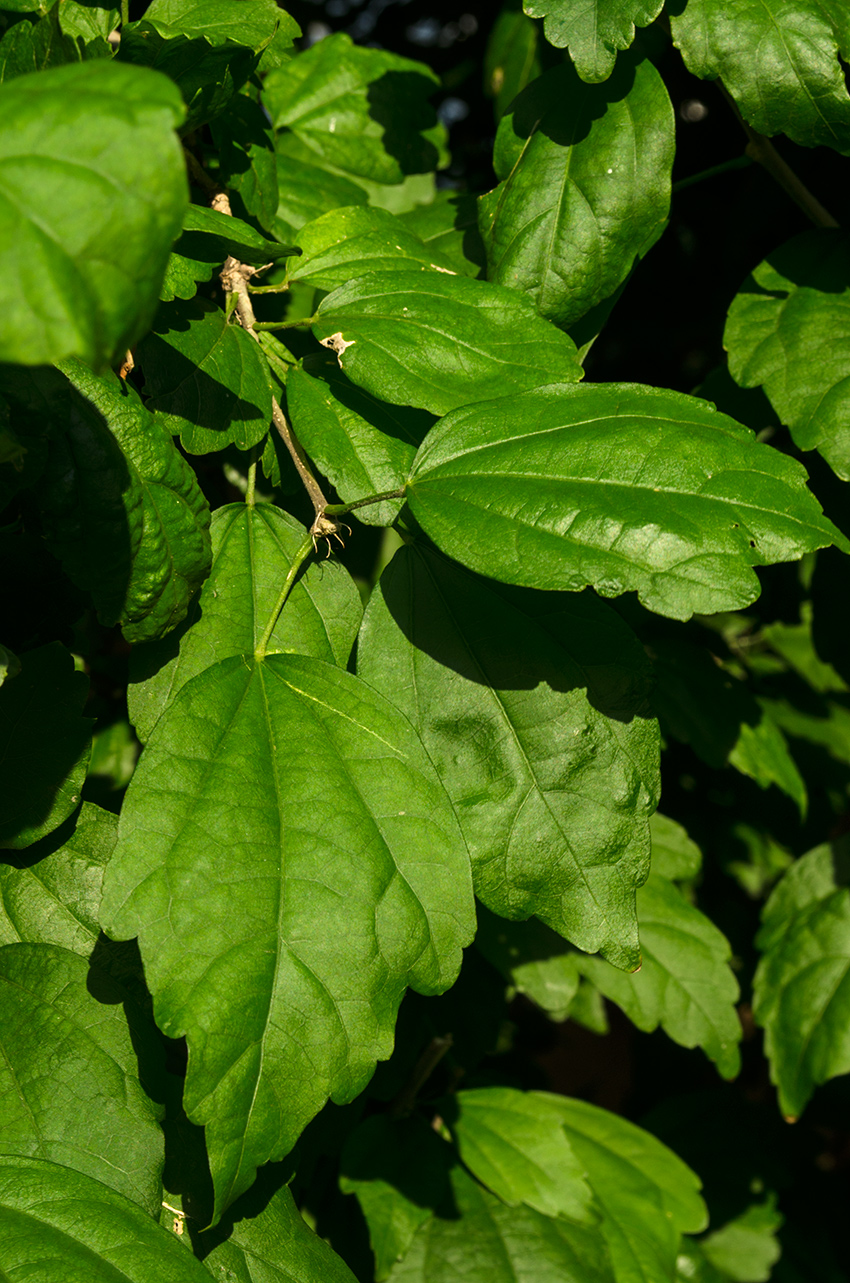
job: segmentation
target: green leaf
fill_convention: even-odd
[[[765,1031],[765,1046],[770,1064],[771,1079],[778,1086],[780,1109],[792,1119],[800,1115],[816,1087],[834,1076],[850,1072],[850,861],[844,843],[819,846],[795,862],[777,885],[762,912],[762,927],[755,943],[763,954],[754,979],[753,1014]]]
[[[68,415],[64,436],[53,444],[41,496],[45,533],[71,579],[92,593],[103,624],[121,623],[125,638],[133,643],[164,635],[184,618],[191,599],[207,574],[210,562],[209,510],[193,472],[174,445],[168,433],[143,406],[137,394],[113,374],[100,379],[78,361],[66,361],[61,368],[69,383],[50,392]]]
[[[437,192],[433,202],[420,205],[400,215],[400,221],[430,249],[442,256],[440,260],[447,263],[459,274],[478,278],[486,261],[485,251],[478,229],[477,201],[473,196],[448,190]]]
[[[792,669],[815,691],[822,694],[848,691],[848,685],[832,665],[824,662],[817,653],[812,635],[813,611],[811,602],[802,602],[801,607],[801,622],[797,624],[776,623],[765,626],[761,631],[761,635],[775,653],[780,655]]]
[[[817,0],[746,0],[732,8],[723,0],[689,0],[686,6],[671,16],[673,39],[691,73],[708,80],[720,76],[744,117],[756,129],[769,136],[782,132],[804,146],[828,145],[845,154],[850,153],[850,100],[840,59],[850,59],[850,11],[842,4],[827,4]]]
[[[741,608],[756,599],[760,587],[752,566],[799,558],[803,552],[833,543],[850,552],[850,543],[821,513],[799,463],[756,441],[753,433],[697,399],[637,385],[606,385],[552,388],[463,408],[445,418],[425,439],[415,462],[406,494],[414,517],[445,552],[484,574],[531,587],[576,591],[591,583],[604,597],[635,590],[647,608],[674,618]]]
[[[99,368],[116,361],[150,327],[171,244],[179,229],[187,201],[185,166],[174,130],[184,112],[174,85],[145,71],[105,60],[51,69],[0,85],[0,265],[7,297],[0,324],[0,360],[28,364],[47,363],[74,355]]]
[[[229,254],[242,262],[257,265],[299,253],[299,249],[268,240],[242,220],[195,204],[188,207],[183,220],[183,234],[176,248],[190,258],[196,255],[200,259],[222,263]],[[251,3],[253,0],[237,0],[242,3]],[[209,253],[215,259],[205,259]]]
[[[560,1111],[547,1094],[502,1087],[491,1087],[462,1091],[443,1102],[440,1112],[452,1131],[464,1164],[478,1180],[512,1208],[523,1204],[551,1217],[563,1217],[580,1224],[595,1224],[598,1220],[585,1176],[561,1125]]]
[[[309,1228],[297,1207],[288,1188],[284,1186],[263,1206],[250,1195],[240,1201],[241,1218],[236,1223],[197,1237],[196,1246],[210,1274],[217,1279],[243,1283],[292,1283],[355,1283],[355,1277],[327,1243]]]
[[[65,35],[72,37],[81,37],[87,44],[98,39],[105,42],[120,23],[120,10],[107,4],[103,6],[88,4],[83,0],[59,0],[58,6],[61,28]]]
[[[75,671],[72,656],[57,642],[22,654],[20,675],[0,688],[0,732],[3,804],[0,814],[0,848],[23,849],[55,830],[78,806],[90,752],[92,720],[81,715],[88,690],[88,678]]]
[[[538,26],[525,15],[519,6],[515,7],[511,4],[503,7],[492,27],[484,57],[484,92],[493,98],[497,122],[513,100],[525,87],[527,83],[540,75],[542,69],[539,49],[540,35]]]
[[[391,1283],[453,1283],[461,1278],[466,1283],[515,1283],[520,1279],[540,1283],[618,1283],[598,1230],[544,1215],[528,1207],[510,1208],[481,1187],[459,1166],[452,1171],[453,1203],[443,1208],[443,1215],[430,1218],[419,1230],[408,1253],[389,1275]]]
[[[298,141],[293,134],[278,134],[275,145],[279,173],[286,178],[280,184],[278,209],[274,221],[274,231],[280,240],[292,243],[303,226],[322,215],[342,206],[366,205],[368,197],[363,187],[340,174],[304,159],[301,151],[307,151],[308,156],[314,155],[306,149],[292,145]]]
[[[344,503],[370,495],[402,488],[419,445],[434,421],[430,414],[405,406],[390,406],[353,385],[337,370],[332,367],[322,371],[321,379],[298,369],[292,370],[287,381],[287,404],[295,431],[311,457],[333,484]],[[402,500],[392,500],[357,510],[358,520],[367,524],[390,525],[401,509]]]
[[[801,450],[817,449],[842,479],[850,479],[850,387],[847,376],[846,352],[850,341],[850,243],[845,232],[829,230],[804,232],[776,250],[755,269],[731,304],[724,334],[731,374],[745,388],[763,385],[773,407]]]
[[[89,969],[88,960],[57,945],[17,943],[0,947],[0,1100],[4,1101],[2,1116],[4,1153],[46,1159],[101,1181],[157,1216],[161,1199],[161,1172],[164,1156],[158,1109],[138,1083],[137,1048],[144,1039],[157,1057],[162,1054],[156,1031],[131,1010],[127,993],[105,973]]]
[[[705,1228],[708,1219],[697,1176],[670,1150],[649,1133],[613,1113],[576,1099],[548,1096],[559,1113],[571,1145],[586,1172],[590,1185],[603,1212],[602,1230],[607,1241],[617,1283],[656,1283],[673,1277],[681,1231],[695,1233]]]
[[[379,1059],[390,1055],[396,1010],[407,985],[429,994],[450,987],[475,926],[468,859],[449,801],[414,731],[397,710],[352,675],[314,659],[277,653],[260,662],[240,656],[212,666],[183,687],[154,729],[124,801],[118,845],[107,872],[101,920],[113,937],[138,937],[159,1026],[171,1037],[186,1034],[190,1056],[184,1103],[189,1118],[204,1125],[216,1192],[215,1217],[252,1182],[257,1165],[284,1155],[329,1095],[340,1104],[361,1092]]]
[[[618,52],[629,48],[635,37],[635,27],[646,27],[657,17],[663,6],[663,0],[589,0],[523,0],[524,11],[532,17],[545,18],[544,33],[549,43],[559,48],[567,48],[581,78],[589,82],[603,82],[612,72]]]
[[[161,309],[152,332],[144,339],[137,352],[137,364],[144,370],[147,410],[155,412],[157,421],[172,434],[179,434],[183,448],[193,454],[203,454],[233,445],[247,451],[264,437],[271,421],[273,389],[268,365],[259,346],[241,326],[229,322],[219,307],[190,304]]]
[[[729,763],[744,774],[749,776],[763,789],[775,784],[795,802],[800,812],[801,818],[805,818],[808,801],[805,782],[789,751],[785,736],[776,721],[770,714],[768,707],[763,705],[760,710],[761,715],[755,726],[745,722],[741,724],[739,737],[729,756]]]
[[[21,665],[17,655],[6,646],[0,645],[0,686],[17,676],[21,670]]]
[[[245,46],[255,51],[263,49],[274,35],[279,23],[293,40],[301,33],[296,22],[284,11],[278,8],[275,0],[153,0],[145,10],[144,19],[163,32],[176,33],[192,38],[203,37],[213,46],[228,44]]]
[[[441,415],[469,403],[538,387],[546,383],[579,381],[582,374],[573,342],[537,315],[530,301],[511,289],[462,277],[433,272],[402,272],[353,280],[335,290],[320,302],[313,331],[322,343],[337,353],[340,366],[355,383],[382,399],[424,408]]]
[[[209,1273],[184,1247],[137,1205],[97,1180],[49,1161],[0,1155],[0,1268],[7,1276],[48,1280],[73,1279],[86,1283],[199,1283],[209,1283]]]
[[[751,1205],[744,1213],[698,1242],[701,1251],[712,1265],[726,1278],[738,1283],[763,1283],[771,1277],[772,1268],[781,1255],[781,1248],[775,1237],[785,1220],[777,1209],[775,1196],[771,1196],[765,1203]]]
[[[516,989],[534,1002],[556,1023],[566,1019],[579,988],[580,976],[577,964],[577,952],[550,928],[537,919],[531,918],[524,922],[512,922],[492,914],[481,905],[479,909],[475,946],[483,955]]]
[[[443,160],[444,133],[428,100],[439,83],[435,74],[423,64],[382,50],[355,45],[347,34],[336,33],[316,43],[293,60],[267,76],[262,97],[276,130],[289,129],[313,154],[317,162],[378,183],[400,184],[406,175],[433,171]]]
[[[469,847],[477,896],[494,912],[510,918],[538,917],[584,950],[602,949],[617,966],[635,966],[638,961],[634,893],[648,871],[649,841],[648,819],[657,802],[658,741],[656,723],[643,717],[648,675],[646,661],[633,634],[596,598],[504,593],[425,548],[400,548],[371,598],[358,645],[358,671],[364,679],[396,703],[416,727],[451,798]]]
[[[59,21],[59,4],[34,23],[18,22],[7,31],[0,42],[0,82],[8,81],[18,76],[46,69],[50,67],[83,61],[83,54],[78,44],[71,38],[63,34]]]
[[[0,945],[22,942],[56,945],[89,958],[99,936],[98,916],[104,868],[113,850],[117,836],[117,816],[85,801],[74,821],[70,820],[19,856],[8,853],[0,867]]]
[[[270,504],[247,505],[242,503],[223,506],[214,513],[211,527],[213,563],[187,627],[180,638],[175,635],[133,652],[129,698],[130,714],[140,738],[145,742],[163,710],[190,679],[211,666],[233,656],[253,653],[266,627],[288,571],[305,535],[305,528],[286,513]],[[335,562],[312,562],[296,582],[279,617],[269,643],[270,652],[305,654],[345,668],[359,627],[362,611],[359,594],[347,570]]]
[[[437,251],[429,249],[393,215],[384,210],[355,205],[330,212],[303,227],[297,236],[302,255],[289,270],[287,279],[308,281],[319,289],[331,290],[353,278],[373,273],[432,270],[455,274],[454,264]]]
[[[340,1189],[356,1195],[369,1229],[369,1239],[375,1258],[375,1280],[379,1283],[390,1275],[394,1264],[407,1253],[417,1230],[431,1218],[434,1210],[450,1197],[449,1170],[454,1160],[453,1150],[421,1116],[391,1120],[385,1113],[365,1119],[347,1138],[340,1160]]]
[[[212,136],[219,150],[219,182],[227,189],[235,214],[251,216],[267,231],[274,235],[274,222],[279,202],[277,164],[274,149],[274,136],[261,105],[242,94],[235,99],[226,113],[216,119],[211,126]],[[256,0],[240,0],[244,5]],[[286,17],[282,10],[277,10],[282,17]],[[234,0],[227,0],[232,7]]]
[[[661,1026],[674,1041],[687,1048],[701,1047],[726,1079],[734,1078],[741,1068],[738,1047],[742,1034],[735,1006],[739,996],[739,987],[730,966],[731,950],[726,937],[665,878],[654,872],[637,893],[637,916],[640,927],[641,969],[629,975],[596,958],[578,958],[579,968],[607,998],[616,1003],[638,1029],[648,1033]]]
[[[682,826],[657,811],[651,818],[650,827],[652,850],[652,872],[671,881],[689,881],[699,873],[702,861],[701,852]]]
[[[670,201],[670,175],[674,153],[674,117],[667,90],[651,62],[622,58],[614,76],[603,86],[586,86],[566,62],[544,74],[525,89],[500,122],[493,159],[500,185],[479,201],[479,224],[486,249],[489,280],[512,287],[532,299],[540,314],[567,328],[623,285],[637,258],[643,256],[665,229]]]

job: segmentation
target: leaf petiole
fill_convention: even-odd
[[[279,597],[276,603],[266,628],[254,652],[255,658],[260,660],[264,659],[267,652],[267,648],[281,612],[303,564],[314,550],[314,539],[312,534],[308,533],[294,556],[287,574]]]

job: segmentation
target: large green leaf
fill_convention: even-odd
[[[355,1097],[391,1050],[396,1010],[407,985],[429,994],[451,986],[475,926],[468,857],[448,799],[413,729],[396,709],[354,676],[314,659],[277,653],[260,662],[240,655],[209,668],[184,686],[155,727],[125,798],[118,844],[106,874],[102,921],[112,937],[138,936],[158,1023],[169,1036],[187,1035],[190,1059],[184,1101],[189,1118],[205,1125],[216,1194],[216,1216],[252,1182],[257,1165],[289,1151],[306,1123],[331,1095],[338,1103]]]
[[[434,73],[424,65],[383,50],[354,45],[349,35],[338,32],[311,46],[297,58],[267,76],[262,97],[277,130],[291,130],[323,166],[327,164],[357,176],[380,183],[401,183],[406,175],[433,171],[441,163],[444,132],[437,122],[436,113],[427,101],[439,83]]]
[[[273,390],[268,365],[259,346],[239,324],[229,322],[221,308],[179,304],[161,309],[153,329],[138,348],[137,362],[144,371],[148,410],[155,412],[158,421],[171,433],[180,435],[181,443],[189,453],[202,454],[234,445],[245,451],[262,439],[271,423]]]
[[[439,546],[471,568],[506,581],[538,588],[578,590],[591,583],[604,597],[635,590],[648,609],[676,618],[744,607],[759,595],[759,583],[752,566],[799,558],[803,552],[833,543],[850,552],[850,544],[821,512],[799,463],[756,441],[754,433],[697,399],[639,385],[611,385],[551,388],[460,409],[435,427],[420,447],[406,492],[412,513]]]
[[[344,502],[401,488],[407,476],[419,445],[434,421],[426,412],[405,406],[390,406],[354,385],[336,368],[321,370],[321,379],[300,369],[293,370],[287,380],[287,405],[296,433],[314,461],[331,481]],[[402,506],[402,500],[390,500],[358,510],[358,519],[368,524],[390,525]]]
[[[98,368],[117,361],[151,324],[171,246],[187,204],[185,165],[174,130],[184,112],[175,87],[164,78],[103,59],[22,76],[0,87],[0,267],[7,296],[0,323],[0,361],[40,364],[76,355]]]
[[[95,1179],[50,1161],[0,1155],[0,1269],[7,1278],[25,1278],[44,1283],[144,1283],[209,1283],[209,1273],[183,1246],[135,1203]]]
[[[529,299],[505,287],[440,273],[407,271],[352,280],[321,300],[312,332],[338,355],[340,366],[353,381],[384,400],[425,408],[440,415],[466,404],[555,383],[577,382],[582,374],[573,342],[537,315]]]
[[[429,248],[395,216],[384,210],[355,205],[335,210],[304,226],[297,236],[303,257],[295,260],[287,272],[290,281],[304,280],[323,290],[331,290],[351,279],[372,273],[420,270],[434,270],[454,274],[454,264],[437,251]]]
[[[635,37],[635,26],[644,27],[654,21],[663,6],[663,0],[555,0],[523,0],[524,11],[531,17],[545,17],[544,32],[547,40],[556,47],[567,48],[582,79],[589,82],[604,81],[613,70],[618,51],[628,49]]]
[[[57,945],[17,943],[0,947],[0,1116],[4,1153],[46,1159],[97,1179],[142,1206],[150,1215],[157,1216],[161,1199],[161,1172],[164,1156],[162,1132],[158,1123],[160,1111],[139,1085],[137,1055],[146,1042],[146,1054],[162,1055],[158,1035],[133,1009],[126,992],[102,971],[89,971],[88,960]],[[132,1038],[127,1016],[133,1018]]]
[[[645,254],[664,229],[670,204],[670,175],[674,152],[674,113],[662,79],[650,61],[622,58],[614,76],[603,87],[584,84],[567,62],[548,71],[525,89],[500,122],[493,161],[500,184],[480,200],[479,223],[487,254],[489,280],[517,289],[533,300],[539,313],[561,326],[569,326],[615,292],[629,276],[636,258]]]
[[[80,362],[71,359],[61,365],[68,384],[48,387],[54,413],[68,415],[63,435],[53,443],[40,499],[46,536],[70,577],[93,595],[102,623],[120,622],[127,641],[136,642],[163,635],[181,621],[210,566],[209,509],[192,470],[175,447],[166,429],[145,409],[135,391],[112,374],[99,378]]]
[[[656,1283],[673,1278],[681,1233],[704,1230],[708,1219],[705,1206],[699,1194],[700,1182],[695,1173],[655,1137],[621,1117],[590,1104],[572,1098],[548,1096],[559,1113],[569,1141],[586,1172],[590,1185],[603,1212],[602,1229],[609,1247],[617,1283]]]
[[[2,809],[0,813],[0,848],[25,849],[57,828],[78,806],[91,748],[91,719],[81,716],[88,689],[88,678],[75,671],[73,658],[58,641],[21,655],[21,673],[0,688],[0,759],[2,763]]]
[[[129,700],[130,714],[140,739],[146,740],[161,713],[187,681],[214,664],[235,655],[252,654],[265,629],[295,555],[305,538],[305,527],[271,504],[248,505],[240,503],[217,508],[212,521],[213,566],[178,644],[177,634],[134,652]],[[358,630],[362,612],[359,594],[348,572],[338,562],[313,562],[297,580],[278,619],[268,645],[271,652],[294,652],[346,666]]]
[[[368,198],[364,188],[341,174],[304,159],[294,135],[286,133],[276,135],[275,145],[280,182],[278,207],[274,221],[274,233],[283,241],[292,242],[302,227],[322,215],[342,206],[366,205]],[[308,152],[317,163],[319,158]]]
[[[441,255],[440,261],[446,261],[458,273],[475,277],[479,276],[485,263],[485,253],[478,229],[477,202],[471,194],[445,190],[437,193],[433,201],[418,206],[400,216],[401,222],[428,247]]]
[[[0,867],[0,944],[26,942],[58,945],[89,958],[99,936],[98,916],[101,894],[103,870],[113,850],[117,836],[117,816],[85,801],[77,816],[19,856],[8,853]]]
[[[823,0],[705,0],[691,0],[671,17],[673,38],[691,72],[706,79],[722,78],[746,120],[767,136],[782,132],[804,146],[828,145],[845,154],[850,153],[850,100],[840,59],[850,59],[850,8]]]
[[[563,1129],[558,1106],[545,1093],[525,1092],[505,1087],[488,1087],[462,1091],[442,1104],[441,1115],[450,1127],[465,1166],[489,1189],[511,1207],[523,1204],[549,1216],[562,1216],[576,1223],[595,1224],[598,1218],[593,1207],[591,1190]]]
[[[416,726],[452,800],[470,849],[476,894],[494,912],[517,919],[534,914],[587,951],[601,949],[618,966],[635,966],[638,960],[634,894],[649,869],[649,814],[658,802],[658,744],[656,723],[644,715],[649,671],[637,639],[608,607],[594,598],[501,592],[437,554],[418,547],[399,549],[370,602],[358,647],[358,671],[365,680],[393,700]]]
[[[668,878],[653,873],[637,894],[637,915],[640,928],[641,970],[627,975],[598,958],[579,958],[579,969],[644,1032],[652,1032],[660,1025],[673,1040],[686,1047],[701,1046],[723,1076],[731,1079],[739,1073],[741,1026],[734,1006],[739,996],[739,986],[730,967],[731,949],[725,937],[702,912],[690,904]]]
[[[480,1186],[459,1166],[452,1171],[453,1201],[439,1215],[429,1219],[417,1233],[407,1254],[389,1275],[391,1283],[489,1283],[516,1283],[527,1280],[537,1283],[619,1283],[619,1277],[613,1273],[600,1231],[546,1215],[525,1206],[510,1208]]]
[[[850,349],[850,245],[846,232],[819,229],[801,234],[775,251],[754,270],[731,305],[724,335],[731,373],[743,388],[762,385],[779,417],[789,427],[797,445],[804,450],[817,449],[842,479],[850,479],[850,381],[847,362]]]
[[[845,843],[819,846],[793,864],[774,890],[763,911],[761,930],[756,942],[762,954],[754,982],[753,1014],[765,1031],[765,1045],[782,1112],[793,1119],[801,1113],[817,1086],[835,1075],[850,1073],[850,859]]]
[[[215,46],[228,43],[245,46],[257,51],[268,45],[280,23],[291,38],[290,43],[301,33],[297,23],[283,10],[277,6],[276,0],[154,0],[145,10],[144,19],[161,30],[192,37],[202,36]]]

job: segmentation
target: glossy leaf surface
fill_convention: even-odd
[[[634,590],[647,608],[674,618],[739,608],[756,599],[760,587],[752,566],[797,558],[805,551],[834,542],[847,551],[850,545],[824,516],[806,486],[804,472],[798,463],[761,444],[749,430],[696,399],[633,384],[550,389],[465,408],[447,417],[426,437],[415,461],[407,493],[413,514],[443,551],[487,575],[532,587],[576,591],[591,583],[604,597]]]
[[[312,331],[321,342],[337,353],[340,366],[353,382],[388,401],[420,407],[442,415],[461,405],[557,382],[576,382],[582,377],[574,343],[538,316],[529,300],[506,288],[436,272],[416,273],[409,271],[351,281],[322,299]]]
[[[824,230],[803,233],[774,252],[755,269],[731,304],[724,335],[731,373],[742,387],[763,386],[781,421],[789,426],[795,441],[802,450],[817,449],[842,479],[850,479],[850,386],[847,369],[850,346],[850,250],[846,233]]]
[[[183,108],[174,85],[144,70],[99,60],[20,77],[0,87],[0,266],[8,294],[0,325],[0,360],[35,365],[77,356],[100,369],[118,359],[147,329],[153,317],[168,256],[188,201],[185,167],[174,128],[182,120]]]
[[[437,250],[429,249],[393,215],[384,210],[359,206],[351,206],[330,212],[302,228],[297,237],[303,255],[290,266],[289,280],[306,280],[322,290],[331,290],[351,279],[373,273],[432,269],[454,274],[454,265]]]
[[[399,550],[370,602],[358,647],[358,670],[365,680],[396,702],[417,729],[451,797],[471,853],[476,894],[493,911],[512,918],[534,914],[586,951],[603,950],[616,965],[635,966],[638,958],[633,893],[648,871],[649,842],[648,817],[658,798],[656,724],[642,716],[648,672],[635,638],[611,611],[596,599],[501,593],[438,555],[417,547]]]
[[[614,76],[603,86],[586,85],[566,62],[532,82],[514,102],[499,125],[493,161],[500,184],[480,200],[479,225],[486,248],[489,280],[519,290],[532,300],[540,314],[566,328],[615,292],[629,274],[636,258],[644,255],[665,228],[670,199],[670,174],[674,151],[674,115],[663,81],[651,62],[627,58],[620,63]]]
[[[635,37],[635,27],[645,27],[655,19],[663,6],[663,0],[588,0],[527,0],[523,0],[524,11],[532,17],[545,18],[544,31],[547,41],[559,48],[567,48],[581,78],[589,83],[605,80],[613,70],[618,51],[628,49]]]
[[[475,926],[467,855],[448,800],[413,730],[395,709],[353,676],[317,660],[273,654],[261,663],[237,656],[208,669],[183,688],[152,734],[124,802],[118,846],[107,871],[102,919],[113,937],[138,936],[158,1023],[171,1036],[186,1033],[190,1059],[184,1102],[189,1118],[204,1124],[216,1188],[216,1216],[252,1182],[256,1165],[285,1154],[329,1095],[340,1103],[356,1095],[391,1048],[396,1010],[407,984],[430,994],[450,987]]]

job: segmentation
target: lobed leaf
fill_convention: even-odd
[[[277,653],[261,662],[242,656],[220,662],[185,685],[155,727],[125,798],[117,847],[107,871],[101,920],[112,937],[138,936],[158,1023],[169,1036],[187,1035],[190,1061],[183,1104],[190,1119],[204,1125],[216,1193],[215,1219],[252,1182],[257,1165],[284,1155],[329,1095],[340,1104],[362,1091],[376,1064],[391,1051],[396,1010],[407,985],[429,994],[451,986],[475,926],[467,855],[449,803],[416,734],[399,712],[354,676],[314,659]]]
[[[185,166],[174,130],[184,113],[176,88],[162,77],[104,59],[30,74],[0,86],[0,268],[8,293],[0,324],[0,360],[35,365],[77,356],[99,369],[118,361],[151,324],[172,241],[178,232],[188,199]]]
[[[662,0],[554,0],[523,0],[524,12],[534,18],[545,18],[544,31],[549,43],[559,48],[567,48],[581,78],[589,82],[603,81],[612,73],[618,52],[629,48],[635,37],[635,27],[646,27],[657,17],[663,6]]]
[[[642,716],[648,671],[636,639],[610,610],[595,599],[506,594],[422,547],[400,548],[371,598],[358,645],[358,673],[398,705],[415,726],[451,798],[470,850],[476,894],[491,910],[509,918],[536,916],[586,951],[601,949],[618,966],[637,964],[637,930],[633,894],[648,872],[649,840],[648,817],[658,798],[656,725]]]
[[[757,598],[760,587],[752,566],[797,558],[805,551],[833,543],[848,552],[850,543],[821,513],[798,463],[756,441],[753,433],[697,399],[631,384],[548,388],[458,409],[428,434],[418,453],[406,491],[413,516],[442,549],[473,569],[506,581],[536,588],[578,590],[591,583],[603,597],[634,590],[649,609],[674,618],[741,608]]]

